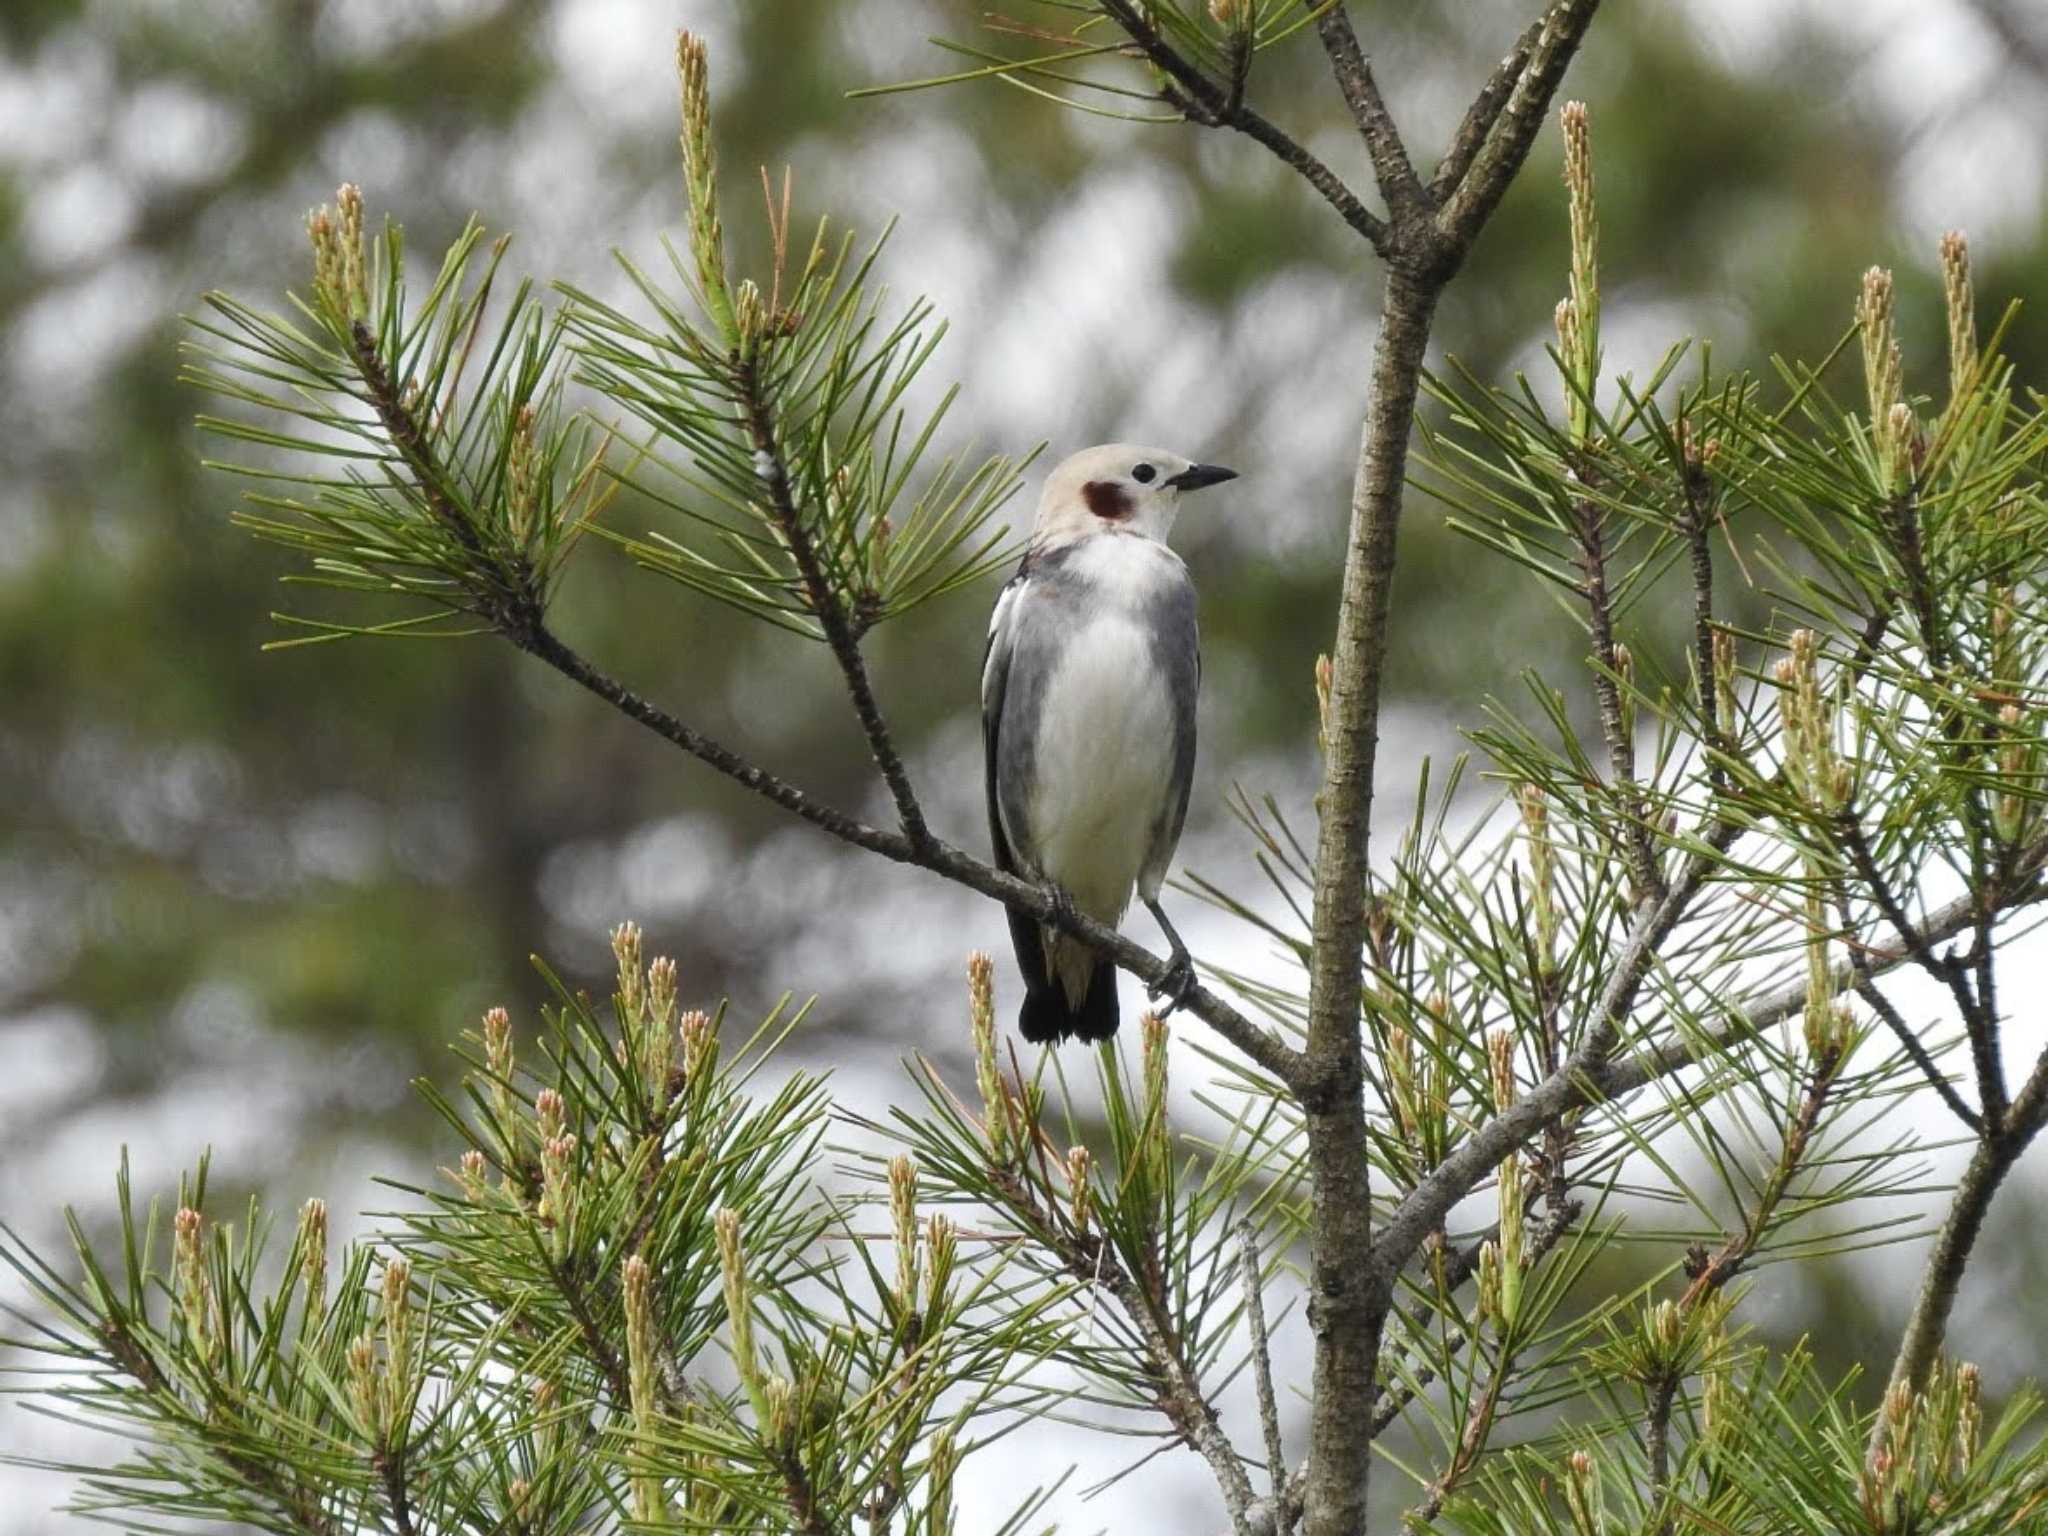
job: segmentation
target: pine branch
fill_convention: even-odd
[[[1559,1069],[1517,1100],[1507,1111],[1480,1127],[1390,1213],[1374,1246],[1374,1263],[1382,1272],[1406,1262],[1426,1234],[1510,1152],[1525,1144],[1561,1115],[1590,1104],[1610,1102],[1749,1039],[1804,1010],[1808,990],[1803,977],[1730,1012],[1718,1030],[1664,1040],[1626,1059],[1610,1060],[1614,1037],[1653,958],[1652,935],[1668,934],[1673,905],[1687,894],[1687,883],[1681,881],[1657,908],[1640,918],[1606,991],[1601,1023]],[[1931,912],[1919,932],[1931,944],[1967,931],[1977,920],[1976,901],[1967,895]],[[1872,975],[1884,975],[1913,958],[1905,945],[1864,940],[1862,960]],[[2048,889],[2036,881],[2008,896],[1999,913],[2006,918],[2048,896]],[[1853,986],[1855,969],[1844,960],[1832,968],[1833,985],[1840,991]],[[2048,855],[2048,842],[2030,849],[2033,861]]]
[[[1467,250],[1491,216],[1525,160],[1572,59],[1594,18],[1600,0],[1556,0],[1541,20],[1525,66],[1521,68],[1480,148],[1443,202],[1434,221],[1437,233],[1459,254]]]
[[[1174,47],[1133,0],[1100,0],[1103,11],[1117,23],[1145,55],[1168,79],[1161,97],[1191,120],[1204,126],[1232,128],[1259,143],[1306,180],[1373,249],[1384,257],[1390,255],[1388,224],[1363,206],[1342,180],[1311,152],[1241,100],[1241,90],[1219,86]]]
[[[1156,985],[1168,975],[1168,963],[1114,929],[1054,901],[1044,887],[1003,872],[933,835],[920,849],[903,834],[877,828],[833,808],[708,737],[603,673],[534,618],[530,627],[507,635],[515,644],[681,750],[804,821],[845,842],[901,863],[927,869],[1081,939],[1145,984]],[[1278,1081],[1293,1086],[1302,1073],[1299,1055],[1275,1030],[1255,1023],[1207,987],[1198,985],[1187,993],[1182,1009],[1201,1020]]]
[[[1239,1226],[1241,1286],[1250,1330],[1257,1402],[1267,1458],[1267,1473],[1273,1498],[1281,1499],[1288,1481],[1274,1383],[1257,1243],[1251,1223],[1247,1219]]]
[[[1531,23],[1484,83],[1456,129],[1426,189],[1431,205],[1439,205],[1460,185],[1489,136],[1519,82],[1545,25],[1544,17]]]
[[[1660,894],[1663,883],[1651,842],[1638,789],[1633,741],[1627,723],[1617,678],[1621,671],[1614,633],[1605,544],[1605,510],[1589,496],[1576,504],[1584,595],[1595,660],[1592,682],[1615,789],[1623,798],[1620,833],[1631,871],[1637,903],[1648,904]]]
[[[917,797],[873,692],[851,616],[823,569],[802,518],[777,441],[773,417],[754,362],[748,359],[739,368],[740,401],[754,451],[757,474],[766,487],[774,517],[803,580],[811,608],[840,667],[857,716],[875,762],[889,788],[903,832],[913,850],[921,850],[932,840]]]
[[[1333,74],[1367,147],[1377,185],[1397,224],[1414,211],[1429,205],[1429,200],[1415,170],[1406,145],[1388,109],[1342,0],[1334,0],[1317,14],[1316,29],[1331,63]]]
[[[1972,992],[1961,964],[1935,955],[1930,940],[1917,929],[1881,868],[1853,809],[1845,807],[1836,819],[1834,834],[1849,856],[1853,870],[1910,957],[1927,975],[1949,988],[1968,1035],[1977,1077],[1982,1121],[1995,1132],[2003,1120],[2007,1095],[1994,1020],[1986,1016],[1980,998]],[[1978,921],[1971,925],[1983,948],[1982,901]]]

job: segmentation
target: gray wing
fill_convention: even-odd
[[[985,760],[985,787],[993,861],[998,869],[1030,878],[1028,870],[1021,868],[1006,834],[1001,807],[1002,796],[1001,767],[1004,760],[1002,728],[1015,646],[1018,603],[1029,578],[1027,565],[1002,590],[992,615],[982,671],[981,702]],[[1029,993],[1046,988],[1044,954],[1035,919],[1006,907],[1015,955]]]
[[[1165,879],[1184,826],[1191,791],[1196,751],[1196,721],[1201,669],[1195,589],[1184,573],[1179,581],[1164,586],[1150,615],[1154,660],[1168,688],[1173,735],[1172,778],[1152,834],[1138,883],[1140,894],[1147,900],[1155,899]]]

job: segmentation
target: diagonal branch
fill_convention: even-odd
[[[738,366],[737,376],[746,428],[754,449],[757,471],[766,489],[775,522],[800,573],[811,606],[842,673],[871,754],[890,791],[903,832],[913,849],[922,849],[932,840],[915,792],[873,692],[857,636],[844,603],[824,571],[802,517],[775,434],[774,422],[752,358]]]
[[[1260,1422],[1267,1456],[1267,1473],[1273,1497],[1277,1501],[1284,1495],[1287,1477],[1277,1401],[1273,1380],[1271,1352],[1264,1302],[1258,1243],[1249,1218],[1239,1223],[1241,1286],[1251,1337],[1251,1352]]]
[[[611,678],[558,638],[535,614],[504,631],[512,642],[674,746],[792,814],[840,840],[901,863],[927,869],[1082,939],[1148,986],[1160,983],[1170,973],[1168,964],[1116,930],[1054,902],[1044,888],[1005,873],[933,835],[917,846],[904,834],[873,826],[822,802],[798,786],[767,771]],[[1273,1029],[1254,1023],[1219,995],[1198,984],[1186,994],[1185,1010],[1200,1019],[1269,1074],[1291,1088],[1299,1082],[1302,1068],[1298,1053]]]
[[[1273,1505],[1256,1500],[1244,1462],[1225,1433],[1202,1383],[1198,1361],[1191,1359],[1160,1297],[1120,1261],[1108,1236],[1068,1225],[1051,1214],[1026,1181],[1010,1169],[989,1170],[1015,1215],[1028,1226],[1078,1284],[1104,1292],[1130,1322],[1145,1345],[1145,1370],[1157,1393],[1154,1404],[1180,1437],[1209,1464],[1230,1514],[1236,1536],[1256,1536],[1271,1530],[1276,1514]]]
[[[1133,0],[1100,0],[1101,6],[1167,80],[1160,97],[1191,120],[1206,126],[1231,128],[1257,141],[1305,179],[1383,258],[1392,252],[1388,223],[1366,208],[1346,184],[1308,149],[1242,101],[1241,81],[1227,86],[1217,83],[1171,44]]]
[[[1914,924],[1880,866],[1856,815],[1846,807],[1836,818],[1834,830],[1855,871],[1907,953],[1924,972],[1949,988],[1967,1032],[1978,1084],[1981,1118],[1996,1132],[2005,1116],[2007,1092],[1996,1036],[1995,1018],[1986,1012],[1982,999],[1972,992],[1961,964],[1935,955],[1932,944]],[[1981,952],[1989,954],[1984,931],[1987,920],[1981,912],[1977,930]]]
[[[1332,72],[1366,144],[1380,193],[1398,222],[1414,210],[1428,206],[1428,196],[1416,172],[1405,143],[1384,100],[1342,0],[1336,0],[1319,13],[1315,26],[1332,64]]]
[[[1856,994],[1876,1013],[1948,1107],[1973,1133],[1982,1134],[1983,1120],[1962,1098],[1946,1073],[1942,1071],[1890,999],[1876,984],[1860,946],[1851,943],[1848,950]],[[1843,933],[1851,933],[1853,926],[1846,892],[1838,894],[1838,907]]]
[[[1463,180],[1479,150],[1484,146],[1524,71],[1545,23],[1543,17],[1532,22],[1497,66],[1467,109],[1426,189],[1431,205],[1440,204]]]
[[[1541,21],[1525,67],[1517,75],[1496,120],[1436,216],[1438,233],[1460,252],[1468,248],[1492,214],[1526,158],[1567,69],[1595,15],[1600,0],[1556,0]]]

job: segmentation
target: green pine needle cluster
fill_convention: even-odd
[[[803,1017],[782,1005],[730,1047],[719,1016],[678,1009],[673,965],[642,966],[637,929],[616,933],[621,984],[605,1011],[561,988],[537,1039],[521,1046],[501,1009],[459,1048],[468,1067],[460,1103],[422,1087],[463,1148],[437,1188],[392,1185],[403,1206],[371,1217],[371,1234],[330,1261],[325,1206],[309,1202],[280,1261],[266,1250],[272,1219],[259,1207],[216,1214],[203,1168],[179,1190],[175,1218],[136,1209],[124,1167],[117,1189],[121,1236],[110,1254],[74,1221],[75,1273],[39,1258],[11,1234],[0,1252],[43,1307],[16,1345],[39,1363],[18,1385],[50,1411],[140,1446],[114,1464],[65,1467],[83,1479],[75,1509],[139,1528],[198,1516],[302,1536],[363,1530],[547,1533],[603,1529],[952,1532],[954,1479],[984,1446],[1052,1400],[1030,1368],[1064,1347],[1072,1281],[1050,1285],[984,1234],[958,1230],[905,1157],[890,1163],[880,1199],[846,1201],[819,1180],[832,1115],[823,1079],[770,1067],[771,1050]],[[1021,1492],[1004,1532],[1024,1526],[1044,1491]]]

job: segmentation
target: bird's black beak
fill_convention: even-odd
[[[1237,472],[1217,465],[1195,464],[1178,474],[1168,478],[1163,483],[1178,490],[1194,490],[1228,481],[1237,478]]]

